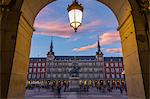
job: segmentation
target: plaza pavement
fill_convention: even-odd
[[[119,90],[113,90],[112,92],[108,93],[110,92],[106,92],[104,93],[100,91],[96,91],[98,90],[94,88],[92,89],[90,89],[89,92],[63,92],[62,90],[61,95],[61,99],[128,99],[128,98],[125,92],[122,94],[121,95]],[[35,90],[26,90],[26,94],[25,99],[59,99],[57,93],[51,91],[51,89],[40,89],[40,91],[37,89],[33,89]]]

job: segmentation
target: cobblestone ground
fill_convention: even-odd
[[[61,98],[57,96],[59,95],[55,92],[52,92],[51,89],[42,89],[26,90],[26,94],[25,99],[128,99],[128,98],[125,92],[123,92],[123,95],[122,93],[121,95],[119,90],[113,90],[113,91],[109,93],[110,92],[104,92],[104,93],[101,91],[97,91],[97,89],[93,88],[88,91],[90,92],[63,92],[62,90],[61,94]]]

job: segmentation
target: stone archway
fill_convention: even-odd
[[[25,91],[25,85],[28,66],[32,34],[34,30],[33,26],[34,20],[39,11],[48,4],[57,0],[6,0],[0,3],[7,6],[1,6],[0,19],[1,22],[0,26],[1,48],[1,72],[0,70],[1,75],[0,79],[1,89],[1,98],[23,98]],[[129,99],[137,99],[135,98],[144,99],[149,99],[149,77],[150,69],[149,71],[150,63],[150,35],[149,31],[150,25],[150,14],[141,14],[140,11],[141,7],[139,4],[138,0],[96,0],[103,3],[109,7],[113,11],[116,16],[118,20],[119,25],[118,30],[120,31],[121,43],[122,45],[124,62],[126,74],[126,79],[128,90],[128,95]],[[143,1],[145,0],[140,0]]]

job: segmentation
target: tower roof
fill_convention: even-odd
[[[53,38],[51,38],[50,50],[50,52],[53,52]]]
[[[98,38],[97,49],[98,52],[101,52],[101,48],[99,40],[99,35]]]

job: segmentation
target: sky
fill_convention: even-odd
[[[98,37],[100,43],[102,52],[103,52],[105,57],[118,57],[122,56],[122,52],[119,33],[117,30],[118,25],[118,21],[113,13],[108,7],[101,3],[95,0],[78,0],[83,6],[84,8],[82,24],[78,29],[77,32],[74,32],[74,28],[70,27],[67,9],[69,3],[69,5],[71,4],[73,0],[57,0],[43,8],[38,14],[35,20],[34,25],[35,30],[32,37],[31,49],[30,53],[30,57],[46,57],[46,55],[50,48],[50,43],[52,38],[53,39],[53,43],[55,55],[58,56],[68,56],[66,55],[73,56],[84,56],[95,55],[97,50],[97,45]]]

